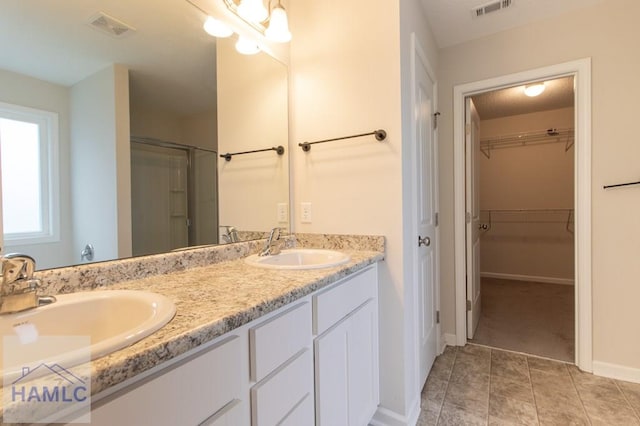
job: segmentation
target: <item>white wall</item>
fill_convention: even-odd
[[[279,222],[277,216],[277,204],[289,202],[289,159],[287,73],[286,67],[263,52],[250,56],[238,54],[234,46],[234,39],[218,39],[217,52],[218,149],[220,154],[264,149],[281,145],[285,147],[285,155],[277,155],[275,151],[271,151],[235,156],[229,161],[218,157],[220,226],[231,225],[242,231],[266,231],[276,226],[288,227],[288,222]]]
[[[79,263],[79,253],[88,242],[95,246],[95,261],[131,256],[130,172],[128,90],[128,71],[122,65],[113,65],[88,77],[71,87],[72,142],[71,159],[71,171],[74,235],[74,251],[78,256],[75,263]]]
[[[485,210],[523,209],[574,209],[574,148],[566,149],[566,140],[560,137],[559,142],[548,144],[520,145],[490,151],[490,159],[481,154],[478,159],[480,174],[480,209]],[[534,281],[540,277],[562,283],[571,283],[574,276],[574,236],[566,228],[570,213],[564,212],[550,212],[492,213],[491,229],[481,234],[481,273],[486,274],[531,277]],[[480,132],[481,140],[522,133],[541,131],[551,128],[566,129],[574,127],[574,108],[559,109],[505,117],[481,121]],[[485,211],[480,217],[484,223],[489,220],[489,215]]]
[[[60,241],[43,244],[19,245],[8,244],[4,249],[4,253],[17,252],[29,254],[36,259],[38,269],[50,268],[74,263],[75,258],[72,251],[71,222],[69,162],[70,150],[70,95],[69,88],[0,69],[0,101],[58,113],[59,127],[59,188],[54,189],[60,194]]]
[[[440,54],[440,108],[443,113],[440,131],[441,230],[443,238],[441,263],[443,290],[441,299],[444,332],[455,333],[453,223],[453,159],[452,90],[455,85],[587,57],[592,57],[592,137],[593,339],[594,361],[630,368],[640,381],[640,340],[635,338],[640,318],[637,303],[640,298],[638,248],[640,229],[637,212],[640,207],[639,188],[633,187],[617,190],[603,190],[602,185],[637,180],[640,151],[635,125],[640,87],[634,83],[640,73],[640,57],[637,53],[637,41],[640,37],[637,17],[640,13],[640,3],[635,0],[609,0],[591,8],[536,23],[442,50]]]
[[[416,31],[435,66],[435,47],[419,2],[411,0],[396,2],[378,2],[374,8],[365,0],[347,2],[302,0],[292,3],[290,10],[293,38],[291,45],[292,110],[291,157],[296,232],[304,232],[384,235],[386,239],[386,256],[380,270],[380,351],[381,409],[376,417],[395,424],[412,422],[420,392],[415,383],[415,348],[408,300],[413,282],[403,280],[406,266],[403,254],[406,246],[403,204],[407,195],[403,189],[405,174],[403,168],[408,149],[404,144],[409,139],[410,121],[402,119],[410,110],[410,89],[408,85],[410,46],[408,40],[412,31]],[[368,132],[379,128],[386,129],[389,138],[379,143],[372,137],[315,145],[307,154],[297,147],[297,143]],[[312,202],[312,223],[301,223],[300,202]]]

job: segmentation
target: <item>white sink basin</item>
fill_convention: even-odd
[[[245,260],[246,263],[255,266],[264,268],[289,270],[314,269],[333,267],[339,265],[349,262],[350,256],[344,253],[338,251],[321,249],[290,249],[288,250],[282,250],[280,254],[263,256],[255,255],[248,256]]]
[[[8,357],[0,357],[3,378],[19,376],[24,366],[35,363],[58,363],[66,368],[87,361],[87,347],[83,344],[76,344],[63,340],[62,344],[54,345],[45,336],[86,336],[90,338],[89,355],[92,360],[128,346],[150,335],[168,323],[174,317],[176,310],[175,304],[167,297],[151,292],[123,290],[110,290],[72,293],[56,296],[57,301],[52,304],[17,313],[0,316],[0,336],[12,339],[11,348],[11,359],[16,360],[6,366],[2,365]],[[5,354],[4,347],[7,343],[0,340],[0,353]]]

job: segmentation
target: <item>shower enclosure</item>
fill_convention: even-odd
[[[217,155],[216,151],[147,138],[133,137],[131,141],[132,240],[132,250],[134,256],[166,252],[172,250],[192,246],[218,243]]]

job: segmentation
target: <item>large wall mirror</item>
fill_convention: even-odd
[[[260,238],[273,226],[289,228],[288,93],[287,66],[263,52],[248,57],[235,52],[233,39],[214,39],[202,30],[205,14],[186,0],[5,0],[0,15],[0,38],[4,47],[0,60],[0,133],[3,185],[3,253],[20,252],[32,255],[41,269],[162,252],[200,245],[217,244]],[[284,145],[284,155],[272,150],[234,156],[228,162],[221,154],[261,150]]]

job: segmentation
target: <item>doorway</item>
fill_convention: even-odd
[[[454,87],[454,174],[455,208],[454,214],[455,244],[456,322],[456,343],[461,346],[467,343],[468,314],[467,284],[474,275],[467,265],[466,240],[468,219],[466,192],[465,139],[466,135],[465,118],[465,99],[481,93],[521,85],[533,81],[545,81],[571,76],[574,80],[574,93],[575,111],[574,122],[575,140],[574,203],[573,226],[575,250],[574,262],[575,280],[574,292],[575,302],[575,363],[583,370],[592,371],[591,280],[591,178],[590,161],[591,157],[590,124],[591,117],[590,94],[590,58],[565,63],[481,81],[460,85]]]
[[[135,137],[131,139],[132,234],[132,248],[134,256],[154,254],[192,246],[212,244],[218,244],[217,153],[210,150],[151,139]]]
[[[574,130],[575,116],[573,75],[481,93],[467,97],[467,176],[467,211],[471,213],[467,226],[467,270],[472,272],[467,297],[472,303],[466,334],[470,342],[570,362],[574,362],[574,152]]]

